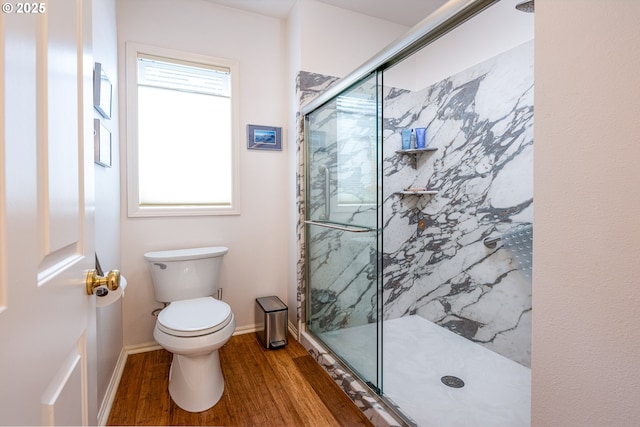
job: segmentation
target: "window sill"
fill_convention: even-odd
[[[239,209],[232,207],[195,206],[135,206],[128,209],[128,217],[172,217],[195,216],[227,216],[240,215]]]

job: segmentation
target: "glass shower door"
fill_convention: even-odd
[[[379,392],[381,388],[381,331],[379,270],[381,264],[379,242],[381,190],[381,144],[378,132],[380,116],[378,75],[374,73],[305,117],[306,147],[307,266],[307,328],[374,389]]]

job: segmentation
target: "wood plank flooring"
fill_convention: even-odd
[[[311,426],[315,427],[368,426],[372,424],[305,349],[291,335],[285,349],[267,350],[262,347],[253,333],[232,337],[220,351],[220,357],[225,383],[224,393],[221,399],[213,408],[201,413],[190,413],[179,408],[171,399],[168,392],[168,377],[172,354],[164,350],[135,354],[128,357],[108,421],[108,425],[204,425],[227,426]]]

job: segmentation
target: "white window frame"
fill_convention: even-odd
[[[188,216],[225,215],[240,215],[239,176],[239,148],[240,144],[238,95],[238,63],[228,59],[214,57],[178,50],[163,48],[137,43],[127,42],[125,64],[126,88],[127,182],[128,217]],[[189,205],[171,206],[156,205],[150,206],[139,204],[138,147],[138,58],[139,54],[165,58],[212,66],[222,66],[231,69],[231,103],[232,125],[231,131],[232,179],[232,200],[230,206],[193,206]]]

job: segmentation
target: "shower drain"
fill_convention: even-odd
[[[460,388],[464,387],[465,384],[463,380],[457,377],[453,376],[444,376],[440,379],[442,383],[449,387],[456,388]]]

